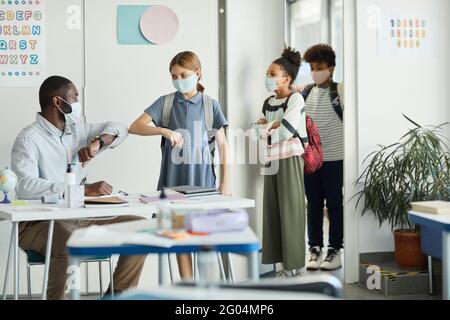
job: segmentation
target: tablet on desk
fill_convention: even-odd
[[[214,188],[203,187],[191,185],[184,185],[180,186],[177,186],[169,188],[180,193],[184,194],[189,197],[201,196],[210,195],[215,195],[220,193],[213,187]]]

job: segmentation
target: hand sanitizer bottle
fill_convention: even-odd
[[[76,185],[76,176],[72,168],[73,164],[68,164],[65,178],[65,191],[64,195],[65,199],[66,207],[70,207],[70,186],[75,185]]]
[[[164,189],[161,190],[161,191],[157,217],[158,229],[163,230],[168,230],[172,229],[172,216],[170,206],[170,204],[165,193]]]

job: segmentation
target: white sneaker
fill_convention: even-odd
[[[309,259],[306,264],[306,269],[315,271],[320,269],[322,262],[323,261],[321,248],[318,246],[314,246],[316,247],[311,247],[309,250]]]
[[[337,250],[329,246],[326,258],[320,266],[322,270],[330,271],[338,269],[342,267],[341,257],[340,250]]]
[[[290,272],[287,271],[283,269],[279,271],[276,274],[276,278],[281,279],[285,279],[291,277]]]
[[[293,270],[292,275],[292,277],[304,277],[306,274],[301,270],[303,269],[296,269],[298,270]]]

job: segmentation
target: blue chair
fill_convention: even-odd
[[[30,273],[31,269],[31,266],[40,265],[45,265],[45,256],[41,255],[41,254],[31,250],[27,250],[29,251],[25,251],[27,258],[27,281],[28,299],[32,300],[31,299],[31,277]],[[111,296],[114,296],[113,271],[111,255],[108,256],[97,256],[89,259],[83,260],[83,263],[97,262],[99,267],[99,277],[100,291],[100,295],[103,299],[103,290],[102,275],[101,268],[102,262],[108,262],[109,266],[111,291]]]

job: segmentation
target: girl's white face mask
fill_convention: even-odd
[[[198,82],[198,78],[196,74],[194,73],[189,77],[185,79],[173,80],[172,80],[174,88],[179,92],[183,94],[188,93],[192,91],[196,88]]]

